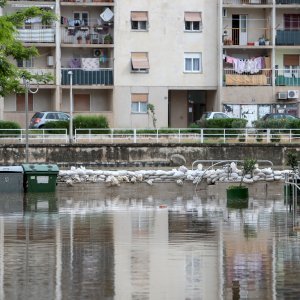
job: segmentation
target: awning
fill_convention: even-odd
[[[149,69],[149,67],[148,54],[145,52],[134,52],[136,53],[131,53],[132,67],[134,69]]]
[[[185,12],[185,16],[184,14],[185,21],[194,22],[201,22],[202,18],[201,16],[201,12]]]
[[[134,21],[148,21],[148,12],[144,11],[139,11],[141,12],[131,12],[131,20]]]
[[[148,94],[139,94],[135,93],[137,94],[132,94],[131,97],[131,101],[134,102],[148,102]]]

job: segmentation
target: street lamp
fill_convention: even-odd
[[[29,124],[28,119],[28,93],[34,94],[38,92],[39,87],[37,87],[35,91],[31,90],[29,81],[24,77],[23,78],[23,82],[25,89],[25,115],[26,129],[25,133],[26,137],[26,142],[25,155],[26,163],[30,162],[29,161],[29,149],[28,132],[28,128]]]
[[[72,92],[73,78],[73,73],[72,71],[68,71],[68,75],[70,76],[70,112],[69,129],[69,142],[72,143],[73,141],[73,96]]]

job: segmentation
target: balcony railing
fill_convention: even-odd
[[[296,69],[276,69],[275,74],[276,75],[275,84],[277,86],[300,86],[300,67]]]
[[[40,85],[53,85],[54,83],[54,69],[52,68],[30,68],[26,67],[25,70],[32,74],[37,75],[51,75],[53,78],[53,80],[51,80],[48,82],[39,82]],[[31,82],[32,84],[36,84],[38,83],[34,80],[32,80]]]
[[[276,0],[276,4],[300,4],[300,0]]]
[[[252,5],[264,5],[268,4],[269,5],[273,3],[273,1],[271,0],[223,0],[223,4],[236,5],[243,5],[247,4]]]
[[[261,70],[257,73],[253,74],[245,72],[241,74],[237,73],[234,69],[224,69],[224,85],[227,86],[263,86],[270,85],[272,84],[271,69],[265,69]]]
[[[61,0],[62,3],[68,2],[83,3],[103,3],[107,4],[112,3],[115,1],[113,0]]]
[[[300,45],[300,30],[277,30],[276,33],[276,45]]]
[[[77,68],[69,68],[67,69],[62,69],[62,79],[61,84],[64,85],[70,85],[70,75],[68,75],[68,71],[72,71],[73,75],[72,74],[73,85],[113,85],[113,69],[106,69],[92,70],[88,70]]]
[[[55,30],[56,29],[47,27],[45,28],[41,26],[39,27],[34,26],[36,27],[32,28],[18,29],[18,39],[26,43],[54,43],[55,41]]]

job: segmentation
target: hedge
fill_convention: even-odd
[[[0,136],[12,136],[21,134],[21,130],[17,130],[20,129],[21,129],[21,127],[18,123],[11,121],[6,121],[0,120]],[[9,130],[4,130],[6,129],[11,129]],[[12,129],[17,129],[15,130],[10,130]]]
[[[105,116],[89,115],[88,116],[82,115],[78,115],[73,118],[73,130],[75,133],[75,129],[104,129],[109,128],[109,125],[106,117]],[[67,129],[68,134],[69,132],[69,121],[53,121],[45,123],[44,128],[45,129]],[[106,134],[110,131],[106,130],[94,130],[90,133],[104,133]],[[63,131],[55,130],[55,131],[48,130],[45,132],[55,134],[55,133],[59,134],[63,133]],[[80,131],[80,133],[86,133],[89,131]]]

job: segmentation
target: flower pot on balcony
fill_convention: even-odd
[[[81,44],[82,42],[82,36],[78,36],[77,39],[78,44]]]

